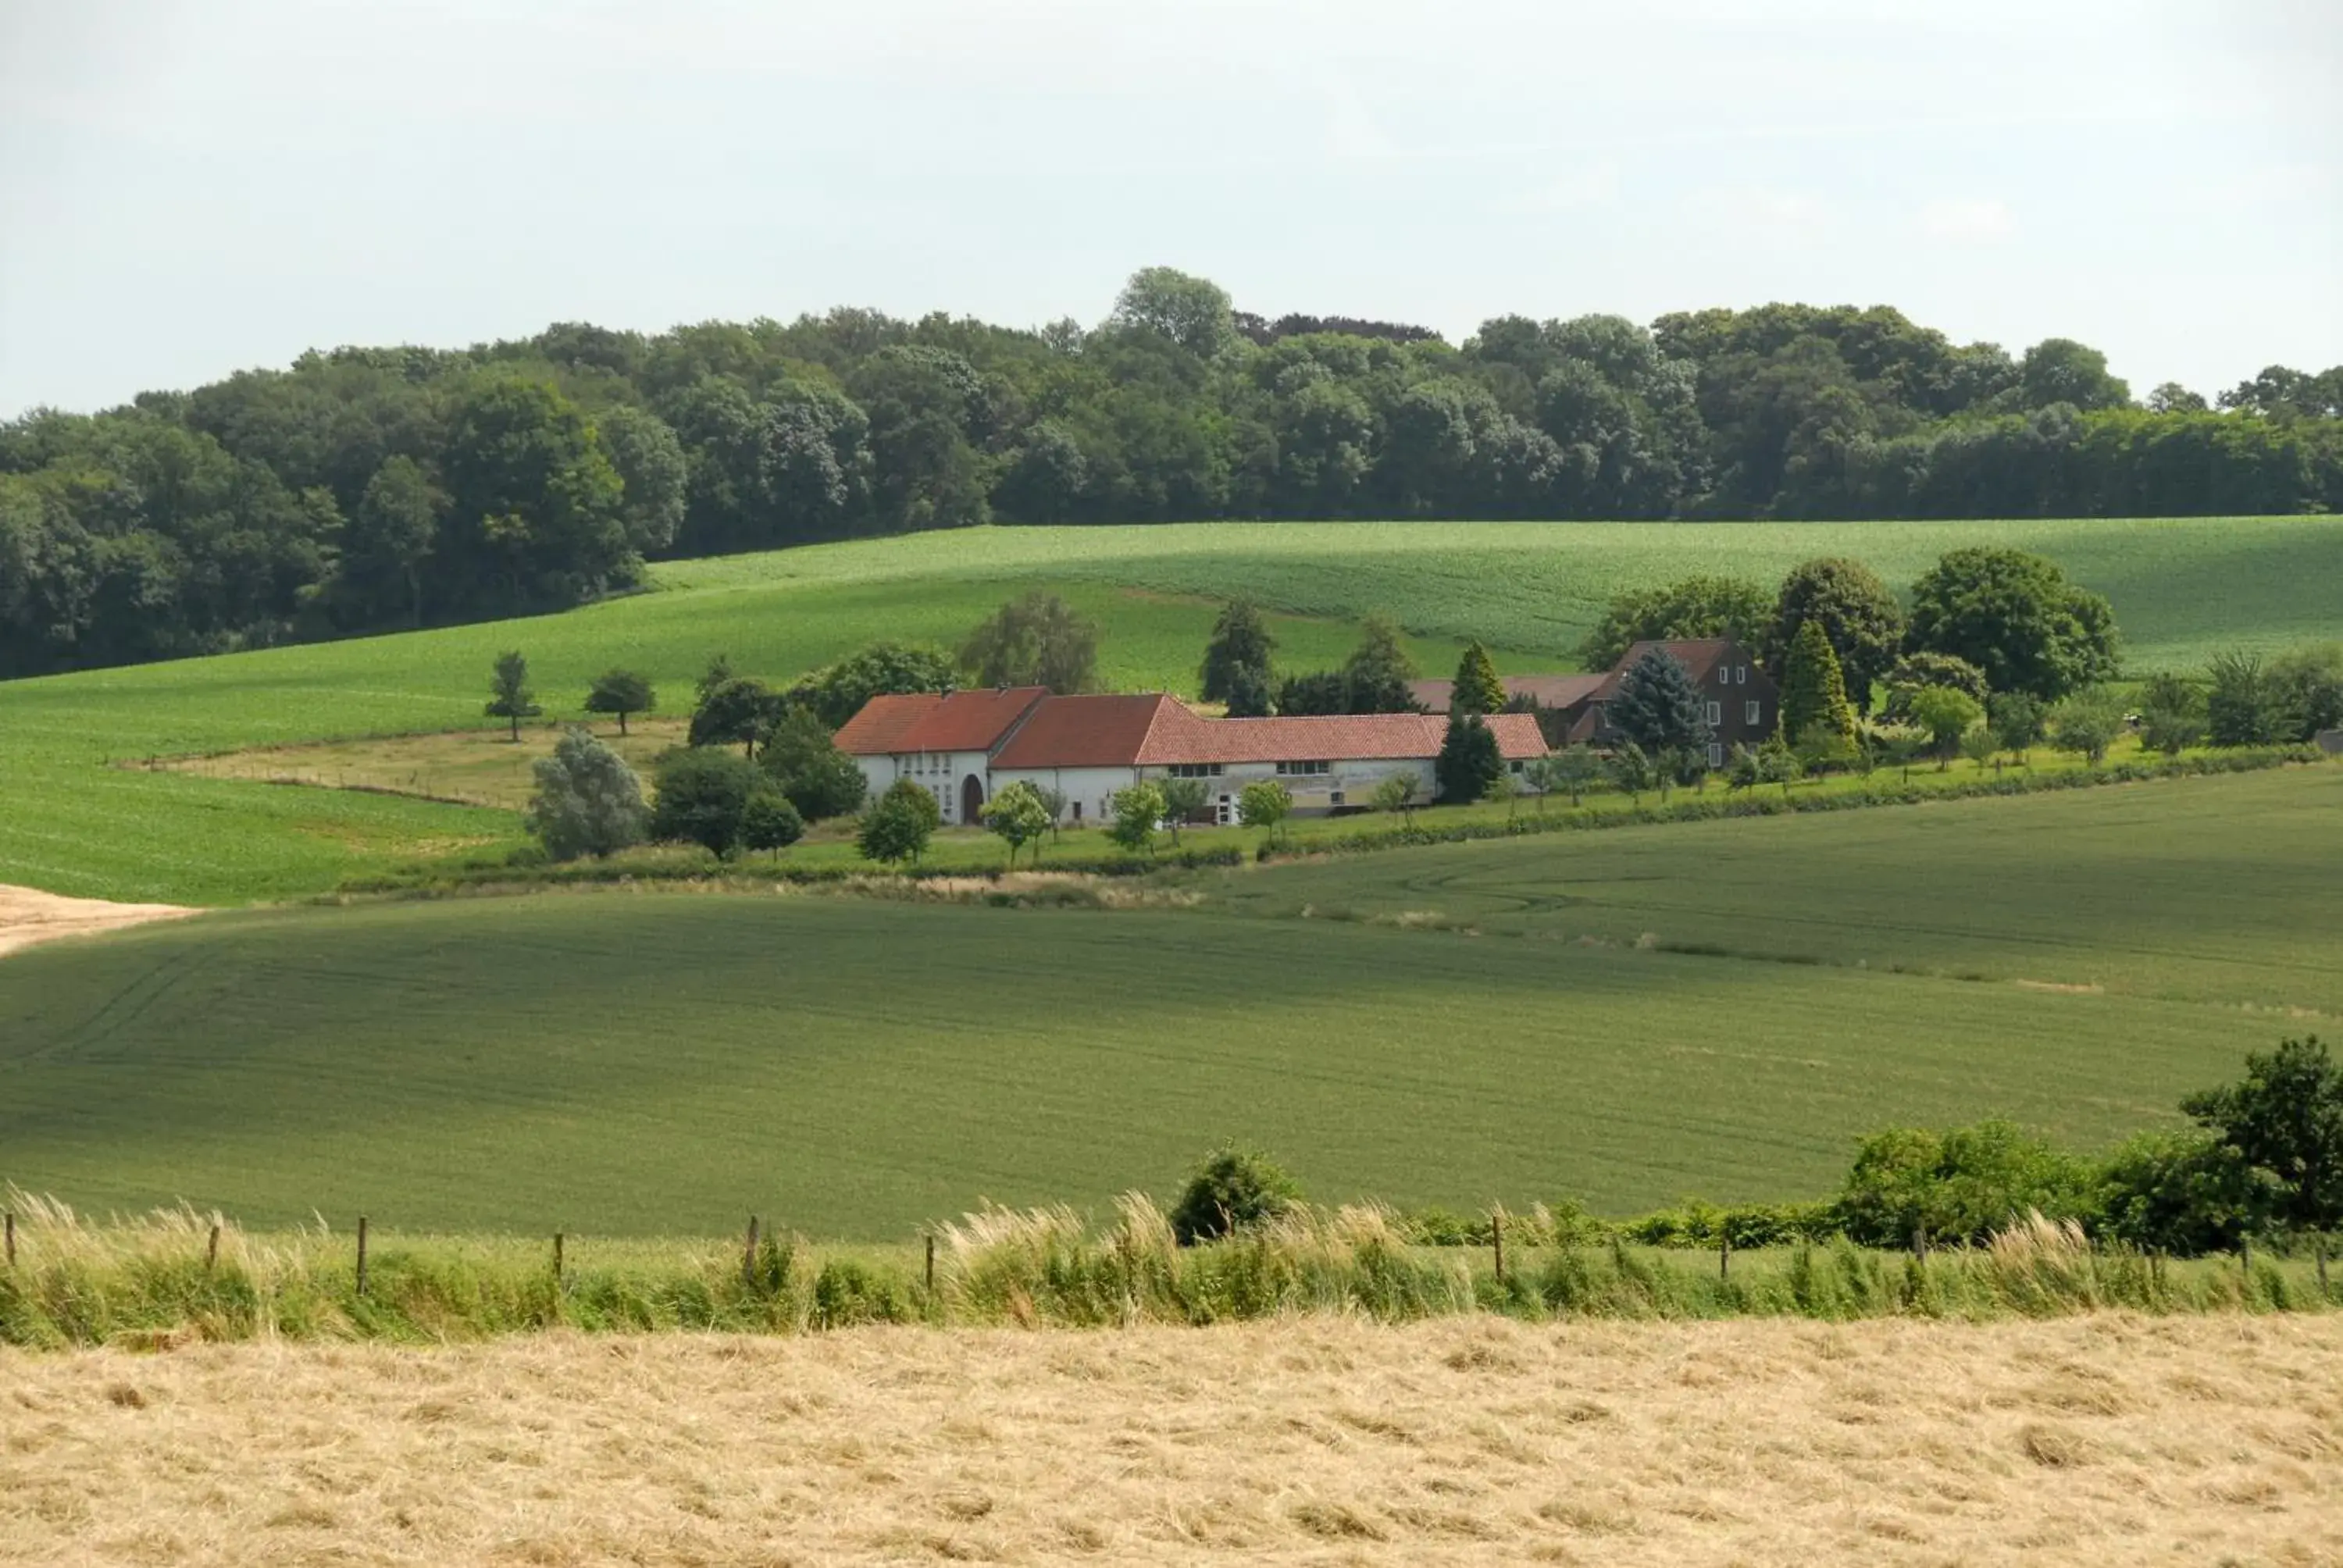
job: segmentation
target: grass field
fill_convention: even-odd
[[[1856,1136],[1891,1121],[1945,1123],[2003,1113],[2080,1147],[2172,1120],[2178,1095],[2233,1075],[2241,1055],[2343,1012],[2343,770],[2318,768],[1866,813],[1646,828],[1202,875],[1198,889],[1232,907],[1113,912],[911,905],[812,895],[621,892],[230,913],[26,952],[0,964],[0,1179],[102,1210],[189,1198],[257,1224],[362,1212],[399,1228],[703,1233],[760,1211],[816,1235],[887,1239],[979,1201],[1101,1203],[1132,1186],[1165,1194],[1197,1154],[1224,1137],[1265,1144],[1296,1167],[1315,1196],[1469,1206],[1574,1197],[1615,1214],[1697,1193],[1723,1201],[1818,1196],[1835,1186]]]
[[[658,591],[551,617],[0,685],[0,879],[80,896],[226,905],[315,890],[385,863],[509,836],[512,819],[462,807],[106,767],[106,763],[358,736],[482,727],[487,668],[502,648],[526,650],[549,713],[574,712],[590,676],[616,663],[642,668],[676,706],[711,652],[728,650],[744,669],[784,678],[879,636],[953,639],[1011,592],[1035,585],[1060,588],[1103,623],[1102,678],[1115,688],[1187,687],[1219,596],[1247,590],[1282,608],[1283,658],[1297,668],[1330,663],[1350,646],[1358,615],[1388,610],[1406,623],[1427,668],[1445,668],[1463,636],[1488,638],[1511,669],[1560,665],[1614,589],[1704,569],[1772,576],[1811,554],[1856,554],[1902,585],[1947,547],[1994,540],[2046,551],[2114,601],[2136,669],[2195,663],[2225,646],[2271,648],[2343,633],[2343,518],[1767,525],[1222,525],[1083,529],[984,529],[661,566]]]
[[[1761,1322],[1527,1327],[1483,1319],[1397,1327],[1322,1319],[1102,1334],[868,1330],[807,1339],[542,1337],[456,1348],[201,1346],[169,1354],[1,1352],[1,1562],[236,1563],[1068,1562],[1456,1563],[2037,1565],[2323,1564],[2343,1520],[2341,1317],[2146,1319],[2110,1315],[1994,1325]]]

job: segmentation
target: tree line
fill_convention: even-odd
[[[2094,348],[2055,337],[2016,354],[1917,326],[1893,309],[1783,305],[1673,314],[1644,326],[1615,317],[1492,318],[1460,347],[1404,323],[1241,313],[1212,282],[1158,266],[1134,274],[1106,321],[1015,329],[935,314],[912,322],[862,309],[639,334],[574,323],[465,350],[346,347],[87,417],[42,409],[0,426],[0,678],[564,607],[637,584],[645,561],[984,523],[1132,523],[1175,519],[1835,518],[2263,514],[2343,508],[2343,367],[2314,374],[2278,366],[2212,399],[2168,384],[2137,401]]]

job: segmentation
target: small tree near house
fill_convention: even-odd
[[[1168,778],[1155,782],[1163,801],[1163,821],[1170,830],[1175,849],[1180,845],[1182,828],[1202,815],[1209,802],[1209,790],[1205,781],[1198,779]]]
[[[1136,851],[1151,851],[1154,833],[1166,810],[1163,793],[1153,782],[1142,782],[1115,792],[1111,799],[1113,815],[1107,832],[1110,839],[1121,847]]]
[[[981,809],[984,826],[1008,845],[1010,868],[1014,869],[1019,849],[1028,843],[1037,843],[1041,835],[1053,828],[1052,814],[1041,791],[1031,782],[1020,779],[1003,786]]]
[[[1914,693],[1908,705],[1912,722],[1929,736],[1930,746],[1943,770],[1957,749],[1961,736],[1984,719],[1984,707],[1967,693],[1948,688],[1929,687]]]
[[[913,779],[899,779],[863,815],[857,835],[858,851],[866,859],[889,864],[918,860],[941,820],[940,809],[933,795]]]
[[[1274,844],[1279,837],[1280,826],[1291,813],[1292,803],[1292,792],[1281,782],[1272,779],[1257,780],[1245,786],[1239,796],[1240,820],[1244,826],[1262,829],[1266,834],[1265,843]]]
[[[1413,772],[1401,772],[1387,776],[1377,786],[1372,797],[1372,805],[1381,812],[1402,814],[1406,824],[1413,827],[1413,809],[1421,789],[1420,779]]]
[[[518,650],[505,652],[496,658],[492,678],[492,695],[484,710],[487,716],[504,719],[509,722],[511,741],[518,743],[520,720],[538,716],[542,712],[530,688],[528,660]]]
[[[636,671],[614,668],[594,679],[584,705],[587,712],[616,715],[622,738],[627,735],[628,716],[634,712],[649,712],[655,705],[655,693],[648,678]]]
[[[778,863],[779,851],[800,839],[806,829],[803,817],[778,788],[767,782],[753,790],[743,807],[740,822],[740,843],[748,850],[770,850]]]

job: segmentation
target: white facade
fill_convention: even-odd
[[[944,824],[975,825],[977,819],[965,810],[971,802],[979,808],[995,792],[990,772],[990,756],[986,751],[919,752],[890,755],[860,755],[853,759],[864,776],[868,795],[875,799],[900,779],[910,778],[935,796]]]
[[[1367,807],[1375,789],[1394,773],[1417,779],[1419,803],[1429,803],[1436,788],[1431,759],[1350,759],[1324,763],[1325,772],[1311,771],[1312,762],[1240,762],[1180,767],[1154,764],[1137,766],[995,769],[990,774],[991,793],[1020,779],[1041,789],[1058,789],[1067,799],[1061,824],[1092,823],[1111,819],[1113,794],[1142,781],[1157,782],[1174,777],[1195,778],[1205,786],[1213,820],[1224,826],[1237,823],[1237,800],[1246,785],[1269,779],[1284,784],[1293,796],[1295,816],[1325,815],[1338,809]]]

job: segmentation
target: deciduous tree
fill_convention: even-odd
[[[1803,563],[1785,577],[1760,654],[1768,670],[1785,676],[1794,644],[1804,625],[1818,622],[1839,664],[1849,697],[1858,709],[1868,709],[1873,685],[1885,677],[1902,644],[1906,631],[1905,614],[1894,593],[1867,565],[1845,558],[1822,558]]]
[[[1235,599],[1224,605],[1217,619],[1201,667],[1199,694],[1202,700],[1226,702],[1234,715],[1237,696],[1267,691],[1276,642],[1259,608],[1248,599]]]
[[[643,840],[650,817],[643,800],[639,779],[620,756],[579,727],[566,729],[551,755],[532,764],[535,787],[525,818],[525,825],[553,860],[563,861],[588,855],[604,857]]]
[[[1285,785],[1276,779],[1261,779],[1246,785],[1239,794],[1239,820],[1245,826],[1263,829],[1266,842],[1273,844],[1279,838],[1281,826],[1291,813],[1293,802],[1292,794]]]
[[[519,739],[519,724],[523,719],[538,717],[542,712],[530,688],[528,660],[519,651],[508,651],[496,658],[492,678],[492,695],[484,710],[487,716],[506,719],[510,726],[510,739],[517,744]]]
[[[858,850],[865,859],[890,864],[915,861],[921,856],[942,818],[934,795],[912,779],[897,779],[863,815],[857,836]]]
[[[655,704],[655,691],[648,678],[639,672],[615,668],[594,679],[584,704],[586,712],[617,715],[622,737],[628,734],[628,717],[631,713],[650,711]]]
[[[983,808],[982,819],[986,828],[1007,844],[1011,869],[1014,869],[1018,851],[1028,843],[1038,843],[1039,839],[1053,827],[1053,814],[1035,786],[1021,779],[1004,785]]]
[[[651,834],[659,840],[698,843],[722,859],[741,842],[745,812],[751,797],[769,789],[769,783],[750,761],[717,749],[694,748],[669,752],[657,763]]]
[[[1006,605],[970,633],[959,652],[960,663],[979,687],[1043,686],[1061,696],[1083,691],[1094,685],[1098,627],[1055,595],[1037,590]]]
[[[1111,798],[1112,816],[1107,831],[1110,839],[1123,848],[1137,851],[1151,850],[1155,832],[1165,813],[1166,804],[1162,791],[1153,782],[1141,782],[1115,792]]]
[[[2047,701],[2110,678],[2117,671],[2117,633],[2112,612],[2105,599],[2069,582],[2055,562],[2019,550],[1986,547],[1948,551],[1914,587],[1909,638],[1914,648],[1958,656],[1981,669],[1993,690],[2022,690]]]

